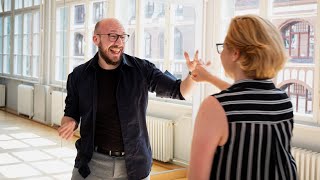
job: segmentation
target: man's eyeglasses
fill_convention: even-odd
[[[108,36],[108,40],[111,42],[115,42],[120,38],[123,43],[127,41],[129,39],[130,35],[126,34],[121,35],[114,33],[110,33],[106,34],[96,34],[99,35],[106,35]]]
[[[217,43],[216,45],[217,51],[220,55],[221,53],[222,52],[224,48],[224,44],[222,43]]]

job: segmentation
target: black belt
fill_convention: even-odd
[[[98,146],[97,145],[94,149],[96,152],[104,154],[109,156],[120,157],[124,156],[125,154],[125,152],[119,151],[114,151],[108,150]]]

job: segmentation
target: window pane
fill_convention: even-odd
[[[3,71],[3,56],[4,55],[0,54],[0,73],[4,72]]]
[[[56,45],[55,51],[56,55],[55,68],[55,73],[54,80],[59,81],[66,81],[67,75],[67,71],[68,61],[66,57],[68,56],[68,50],[70,46],[69,44],[73,44],[71,43],[66,43],[67,41],[67,36],[68,28],[67,30],[68,25],[69,9],[66,7],[59,7],[61,8],[57,8],[56,19],[57,19],[56,24],[56,42],[55,47]],[[73,20],[73,16],[69,18]]]
[[[38,78],[39,76],[39,70],[38,72],[39,68],[39,56],[34,56],[33,58],[33,62],[32,75],[34,78]]]
[[[143,53],[142,58],[146,58],[155,64],[160,70],[164,70],[164,50],[165,46],[164,42],[165,22],[165,15],[164,17],[166,7],[167,5],[163,2],[158,1],[146,0],[144,6],[144,16],[143,23],[145,24],[143,45],[144,49]]]
[[[95,24],[104,17],[106,13],[104,12],[106,8],[105,7],[105,2],[94,2],[92,6],[92,24]]]
[[[30,48],[31,40],[31,36],[29,35],[23,35],[23,55],[31,55],[31,46]]]
[[[4,0],[4,11],[11,11],[11,0]]]
[[[126,53],[130,55],[135,55],[135,51],[136,29],[136,1],[134,0],[118,0],[120,1],[119,4],[117,11],[121,12],[117,18],[122,22],[125,28],[127,34],[131,35],[126,43],[125,52]]]
[[[30,56],[25,55],[24,57],[23,55],[23,76],[31,76],[30,69],[31,71],[31,63]]]
[[[2,26],[3,28],[2,17],[0,17],[0,54],[4,53],[3,52],[3,43],[2,45],[3,41],[3,37],[2,32],[3,34],[3,30]]]
[[[67,69],[66,71],[67,64],[67,60],[66,58],[58,57],[56,58],[55,69],[56,71],[55,76],[55,80],[61,81],[65,81],[67,78]]]
[[[14,55],[14,72],[12,72],[16,75],[21,75],[22,71],[22,55]]]
[[[3,12],[2,2],[1,4],[0,2],[0,13]],[[2,27],[2,26],[1,25],[1,27]]]
[[[30,13],[26,14],[24,14],[24,26],[23,30],[24,34],[31,34],[31,30],[32,24],[31,25],[32,21],[32,14]]]
[[[39,41],[40,43],[39,38],[39,34],[33,34],[33,39],[32,50],[32,54],[35,55],[40,55],[40,50]]]
[[[3,62],[4,60],[3,64],[4,68],[3,67],[3,72],[9,74],[10,72],[10,56],[5,54],[3,56]]]
[[[19,15],[15,15],[15,20],[14,24],[15,30],[14,28],[15,33],[13,34],[22,34],[22,27],[21,29],[22,25],[22,15],[21,14]]]
[[[21,0],[15,0],[15,9],[19,9],[22,8],[23,4],[22,6],[23,1]]]
[[[34,0],[24,0],[24,7],[28,7],[32,6],[32,1]]]
[[[40,5],[40,0],[34,0],[34,5]]]
[[[66,34],[68,33],[64,32],[60,32],[62,33],[57,33],[56,36],[56,56],[67,56],[67,43],[65,43],[66,39]]]
[[[83,5],[75,5],[74,8],[74,17],[73,22],[74,20],[74,25],[84,25],[85,17],[85,6]]]
[[[131,24],[136,24],[136,0],[121,0],[120,2],[121,12],[121,16],[117,18],[119,18],[124,24],[133,25]]]
[[[173,5],[174,12],[175,16],[173,36],[174,40],[174,48],[172,53],[170,54],[173,54],[173,60],[171,64],[171,71],[175,76],[179,78],[183,78],[186,77],[189,71],[185,64],[185,62],[183,54],[184,51],[191,53],[195,52],[195,43],[196,45],[195,38],[195,22],[196,24],[195,19],[196,18],[195,13],[195,8],[191,6],[177,5]]]
[[[33,14],[33,33],[39,33],[40,31],[40,12],[37,12]]]
[[[235,11],[236,9],[235,13],[236,15],[243,14],[259,14],[259,6],[260,0],[236,0],[235,5]]]
[[[303,114],[314,115],[314,101],[317,97],[313,96],[318,93],[317,87],[314,87],[316,78],[315,77],[315,61],[316,61],[314,52],[315,44],[314,30],[316,26],[317,12],[317,1],[315,0],[308,1],[298,0],[293,1],[279,0],[274,0],[272,4],[272,11],[273,15],[279,17],[273,20],[273,22],[279,29],[283,38],[285,47],[288,54],[289,59],[283,70],[279,72],[276,81],[278,86],[286,90],[291,99],[295,113]]]
[[[57,31],[59,31],[66,30],[67,26],[68,18],[67,20],[68,15],[67,17],[68,13],[68,9],[65,7],[61,7],[63,8],[58,8],[56,14],[57,12],[56,17],[57,21],[56,22],[56,27]]]
[[[22,27],[21,29],[22,23],[22,15],[17,15],[19,16],[15,16],[15,27],[14,44],[14,49],[13,70],[14,68],[13,73],[16,75],[21,75],[22,71],[22,46],[23,42],[22,37]]]
[[[76,56],[84,56],[84,46],[85,48],[84,44],[85,42],[83,33],[79,32],[74,32],[73,41],[70,42],[74,42],[73,45],[73,55]]]
[[[10,29],[11,27],[11,20],[10,16],[8,16],[4,18],[4,35],[9,35],[11,31]]]
[[[3,40],[4,39],[3,49],[3,53],[6,54],[10,54],[10,36],[4,36]]]

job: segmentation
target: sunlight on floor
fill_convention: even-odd
[[[22,119],[18,121],[16,116],[9,114],[3,116],[4,112],[0,112],[0,179],[39,180],[65,180],[70,179],[74,163],[74,159],[76,155],[76,151],[74,147],[74,141],[67,142],[60,139],[56,131],[56,130],[28,120]]]

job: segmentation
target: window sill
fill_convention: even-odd
[[[296,123],[294,125],[293,133],[293,137],[292,142],[293,146],[308,149],[313,151],[320,152],[320,138],[318,138],[320,134],[320,127],[318,124],[314,125],[308,125]]]

